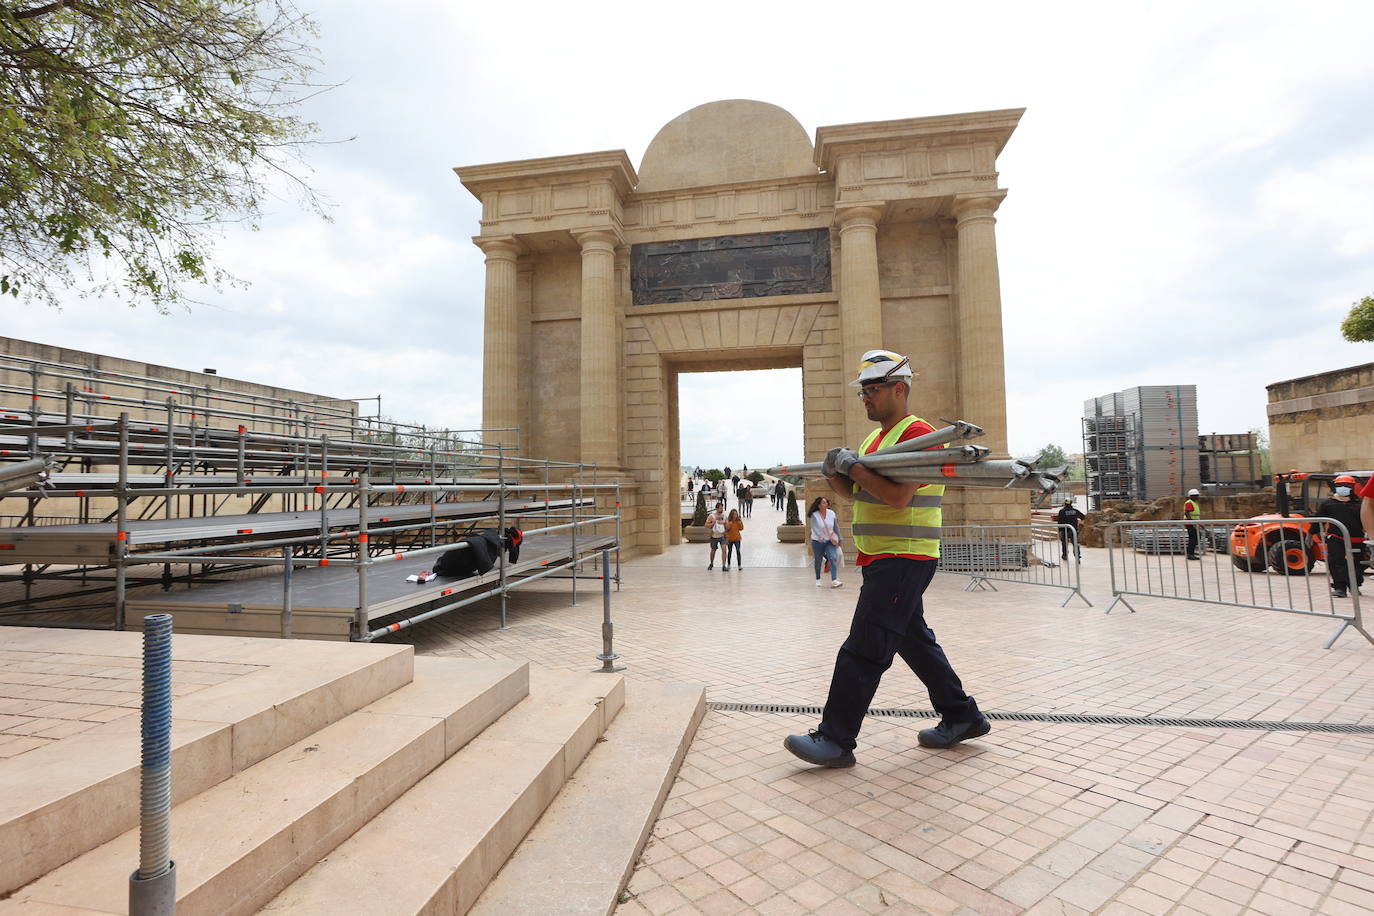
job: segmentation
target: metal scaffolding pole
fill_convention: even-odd
[[[116,486],[116,541],[114,547],[114,559],[116,577],[115,590],[115,629],[123,630],[125,625],[126,601],[126,582],[127,572],[125,561],[127,550],[127,500],[128,478],[128,423],[129,413],[121,412],[118,424],[119,444],[118,482]]]
[[[363,639],[368,632],[367,589],[367,579],[369,558],[368,509],[368,476],[365,472],[357,481],[356,488],[359,516],[357,547],[358,606],[356,611],[355,624],[356,639]]]
[[[508,628],[507,617],[507,599],[506,552],[504,548],[505,528],[505,497],[506,493],[504,463],[504,449],[498,445],[497,470],[499,484],[498,495],[498,542],[501,546],[498,550],[500,605],[500,623],[499,628],[503,630]]]

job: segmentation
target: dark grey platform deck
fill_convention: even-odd
[[[172,613],[176,632],[279,636],[283,603],[283,577],[275,575],[252,579],[216,583],[127,601],[127,627],[140,629],[143,616],[154,613]],[[367,618],[370,622],[414,608],[497,587],[499,580],[495,569],[483,576],[460,579],[441,578],[422,585],[405,581],[406,577],[431,567],[439,555],[405,558],[380,561],[366,568]],[[304,637],[346,639],[359,601],[359,573],[354,567],[328,566],[297,570],[292,579],[293,633]],[[507,566],[507,581],[537,574],[573,559],[572,539],[568,532],[529,535],[522,546],[519,562]],[[582,557],[616,545],[614,535],[578,535],[577,554]]]

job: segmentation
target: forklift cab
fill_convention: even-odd
[[[1374,471],[1345,471],[1329,473],[1291,471],[1275,475],[1276,505],[1278,515],[1285,517],[1311,517],[1317,515],[1320,504],[1334,494],[1334,482],[1337,477],[1347,475],[1356,478],[1356,492],[1374,475]]]

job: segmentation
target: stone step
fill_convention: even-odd
[[[229,637],[173,636],[174,692],[180,686],[175,672],[185,667],[227,665],[250,672],[174,698],[172,739],[173,803],[184,801],[412,681],[414,652],[410,646],[282,642]],[[137,693],[129,695],[128,715],[0,763],[0,850],[0,895],[10,892],[133,828],[138,822],[140,730]],[[13,628],[5,633],[5,648],[50,653],[55,657],[103,658],[112,668],[141,666],[141,634]]]
[[[469,911],[471,916],[508,916],[512,914],[611,914],[655,823],[705,711],[705,691],[700,686],[628,683],[625,707],[521,845]]]
[[[523,662],[421,658],[415,661],[415,680],[384,698],[324,728],[172,809],[172,848],[177,867],[177,909],[179,916],[248,914],[255,911],[444,761],[448,753],[520,701],[526,692],[528,673]],[[138,831],[134,828],[17,891],[9,901],[0,902],[0,913],[33,911],[18,908],[35,903],[125,913],[128,877],[138,861]]]
[[[262,912],[274,914],[348,914],[355,916],[465,912],[536,821],[621,708],[625,691],[619,675],[532,671],[530,697],[413,788],[272,901]]]

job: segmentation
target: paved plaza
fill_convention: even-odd
[[[806,767],[781,748],[784,735],[816,726],[816,715],[712,710],[706,716],[628,890],[619,914],[1078,913],[1374,913],[1374,735],[1223,728],[996,721],[990,736],[946,752],[920,749],[914,735],[927,721],[873,716],[860,737],[857,767],[833,772]],[[1063,591],[1018,585],[965,593],[966,576],[939,574],[927,595],[928,617],[969,690],[986,711],[1374,724],[1374,648],[1352,632],[1324,651],[1331,622],[1254,610],[1132,598],[1138,613],[1101,613],[1110,598],[1104,551],[1084,550],[1084,590],[1096,607],[1059,607]],[[687,544],[625,564],[623,589],[615,596],[616,647],[631,679],[705,683],[710,703],[822,705],[836,651],[845,634],[859,583],[858,570],[843,570],[844,588],[815,589],[804,548],[775,541],[776,513],[761,499],[746,524],[743,571],[706,571],[706,547]],[[494,606],[480,606],[397,634],[425,654],[529,658],[533,664],[572,669],[594,668],[600,644],[600,583],[579,582],[579,605],[569,607],[567,582],[539,584],[510,597],[510,630],[497,631]],[[874,708],[930,708],[919,682],[898,661],[875,697]]]

